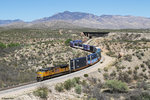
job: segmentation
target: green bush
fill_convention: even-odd
[[[132,79],[131,78],[127,72],[119,72],[118,79],[119,80],[123,82],[125,82],[130,83]]]
[[[75,90],[75,91],[77,94],[81,94],[81,86],[80,85],[76,85]]]
[[[81,83],[80,82],[80,77],[75,77],[72,79],[72,83],[75,82],[77,84]]]
[[[144,53],[142,51],[141,56],[144,56]]]
[[[124,58],[124,60],[126,60],[130,62],[132,61],[132,55],[125,55]]]
[[[104,73],[103,76],[106,80],[109,78],[109,74],[108,73]]]
[[[5,44],[1,42],[0,43],[0,48],[6,48],[6,44]]]
[[[128,74],[132,74],[132,70],[128,70]]]
[[[112,92],[127,92],[128,91],[128,87],[126,83],[116,80],[109,80],[105,82],[105,84],[106,88],[110,88]]]
[[[115,77],[116,75],[116,73],[113,69],[113,71],[110,75],[110,76]]]
[[[66,43],[64,44],[68,46],[70,42],[71,40],[72,42],[72,39],[68,39],[64,42]]]
[[[64,83],[64,87],[66,90],[70,90],[72,88],[73,84],[72,85],[72,80],[68,79],[70,80],[66,80]]]
[[[98,67],[98,72],[101,73],[101,69],[99,68]]]
[[[84,74],[84,77],[88,77],[88,74]]]
[[[39,87],[36,91],[33,92],[34,95],[39,97],[42,98],[47,98],[48,94],[48,88],[44,86],[43,87]]]
[[[86,80],[84,80],[80,83],[84,86],[88,85],[87,84]]]
[[[141,67],[144,68],[144,64],[141,64]]]
[[[137,66],[136,65],[135,70],[138,70],[140,68]]]
[[[146,70],[146,68],[142,69],[143,72],[147,71]]]
[[[1,42],[0,43],[0,48],[13,47],[19,46],[21,44],[17,43],[11,43],[7,45]]]
[[[10,47],[15,47],[21,45],[18,43],[11,43],[6,46]]]
[[[113,57],[116,57],[115,52],[109,51],[110,52],[106,52],[106,55]]]
[[[63,89],[63,84],[61,82],[60,84],[56,84],[55,86],[55,90],[59,91],[57,92],[62,92],[64,88]]]
[[[108,72],[108,67],[104,67],[104,71],[107,72]]]

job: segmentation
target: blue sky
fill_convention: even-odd
[[[41,18],[50,16],[60,12],[66,11],[77,12],[84,12],[91,13],[97,15],[104,15],[102,14],[109,15],[128,15],[150,17],[150,0],[0,0],[0,20],[13,19],[20,19],[26,21],[30,21]]]

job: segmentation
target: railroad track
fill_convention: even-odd
[[[104,62],[101,60],[104,60],[104,57],[102,57],[102,59],[97,63],[91,66],[84,69],[80,70],[79,71],[68,74],[58,77],[47,80],[40,82],[33,81],[31,82],[21,84],[14,86],[9,87],[1,89],[0,90],[0,98],[7,97],[12,95],[23,94],[29,91],[33,91],[35,89],[39,86],[43,85],[43,84],[51,86],[54,86],[51,84],[54,84],[65,81],[65,80],[75,77],[79,77],[85,74],[87,74],[94,71],[98,71],[97,70],[100,66],[98,65],[102,62]],[[101,67],[105,65],[106,63],[107,65],[106,61],[105,63],[102,63],[101,66]],[[112,59],[111,57],[111,60],[109,60],[107,59],[109,61],[113,60]],[[107,56],[105,59],[105,61],[107,57],[109,56]]]
[[[58,83],[63,82],[66,80],[70,79],[70,78],[83,76],[84,74],[88,74],[94,71],[97,71],[97,68],[101,66],[99,65],[103,66],[105,65],[102,65],[106,63],[101,63],[99,62],[95,64],[94,65],[89,67],[82,70],[80,70],[76,72],[68,74],[58,77],[43,81],[39,82],[35,82],[31,83],[33,82],[29,83],[31,82],[23,84],[22,84],[18,86],[10,87],[6,89],[4,89],[1,91],[0,92],[0,99],[12,97],[16,96],[21,95],[32,92],[34,90],[38,87],[44,85],[46,85],[50,87],[51,86],[53,86]]]
[[[32,84],[38,82],[36,81],[33,81],[29,82],[16,85],[10,86],[9,87],[1,88],[0,91],[2,91],[10,89],[15,88],[26,85]]]

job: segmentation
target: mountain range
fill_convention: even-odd
[[[143,29],[150,28],[150,18],[136,16],[132,16],[128,15],[129,16],[113,15],[102,15],[100,16],[88,13],[79,12],[75,12],[65,11],[60,13],[59,13],[52,16],[39,19],[29,22],[25,22],[21,20],[18,19],[14,20],[0,20],[0,26],[2,27],[19,28],[91,28],[108,29],[126,29],[128,28],[133,29],[137,29],[141,28]]]

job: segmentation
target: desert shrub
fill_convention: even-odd
[[[78,85],[80,82],[80,77],[75,77],[71,80],[75,80],[75,81]]]
[[[116,57],[115,52],[109,51],[110,52],[106,52],[106,55],[113,57]]]
[[[150,60],[144,62],[148,67],[150,70]]]
[[[138,59],[141,59],[141,54],[137,53],[136,55]]]
[[[101,69],[99,67],[98,70],[99,74],[101,71]]]
[[[121,66],[121,69],[125,69],[126,67],[125,66]]]
[[[21,45],[18,43],[11,43],[6,46],[10,47],[15,47]]]
[[[72,80],[69,79],[64,82],[64,87],[66,90],[70,90],[72,88],[73,84],[72,85]]]
[[[128,91],[128,87],[127,84],[121,81],[115,80],[109,80],[105,82],[105,86],[106,88],[110,88],[112,92],[127,92]]]
[[[142,76],[146,79],[148,79],[148,76],[145,74]]]
[[[81,86],[80,85],[76,85],[75,90],[75,91],[77,94],[81,94]]]
[[[39,97],[42,98],[47,98],[48,94],[48,88],[44,86],[43,87],[39,87],[36,91],[33,92],[34,95]]]
[[[74,77],[71,81],[72,83],[72,87],[77,86],[75,85],[82,83],[80,81],[80,77]]]
[[[132,70],[128,70],[128,74],[132,74]]]
[[[84,77],[88,77],[88,74],[84,74]]]
[[[134,80],[138,80],[139,78],[140,77],[136,74],[133,75]]]
[[[147,71],[146,70],[146,68],[142,69],[143,72]]]
[[[6,48],[6,44],[5,44],[1,42],[0,43],[0,48]]]
[[[104,67],[104,71],[107,72],[108,72],[108,67]]]
[[[72,39],[68,39],[64,42],[66,43],[64,44],[68,46],[70,42],[71,40],[72,42]]]
[[[110,75],[110,76],[115,77],[116,75],[116,73],[113,69],[113,71]]]
[[[132,55],[128,55],[130,54],[124,56],[124,60],[126,60],[130,62],[132,61]]]
[[[83,86],[87,85],[86,79],[85,81],[84,79],[81,83]]]
[[[141,64],[141,67],[144,68],[144,64]]]
[[[142,51],[141,56],[144,56],[144,53]]]
[[[135,70],[138,70],[140,68],[137,66],[136,65]]]
[[[123,72],[119,72],[118,79],[119,80],[123,82],[127,82],[127,83],[131,82],[131,77],[127,74],[129,73]]]
[[[134,94],[134,92],[130,94],[128,98],[125,99],[128,100],[150,100],[150,93],[148,92],[139,92],[139,90],[136,94],[136,91]]]
[[[148,84],[144,81],[137,83],[137,88],[147,90],[148,88]]]
[[[109,78],[109,74],[108,73],[104,73],[103,76],[106,80]]]
[[[62,83],[58,84],[55,85],[55,90],[59,91],[57,92],[62,92],[64,88]]]

